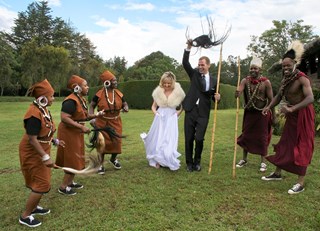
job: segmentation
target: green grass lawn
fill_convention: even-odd
[[[41,201],[41,206],[52,209],[49,215],[36,217],[44,223],[37,230],[227,230],[320,230],[320,177],[320,139],[316,138],[314,157],[306,175],[306,191],[297,195],[290,195],[286,192],[295,183],[297,178],[294,174],[283,172],[284,180],[280,182],[265,182],[261,180],[262,174],[258,172],[260,157],[255,155],[249,155],[249,164],[241,169],[236,169],[236,178],[232,179],[232,165],[234,149],[235,110],[218,110],[215,135],[214,156],[211,174],[208,174],[213,116],[211,116],[204,147],[201,172],[188,173],[185,168],[183,128],[183,114],[179,121],[180,136],[179,143],[180,159],[182,164],[180,170],[173,172],[165,168],[157,169],[148,166],[144,151],[144,147],[139,135],[143,131],[147,132],[153,119],[152,110],[132,110],[126,114],[122,114],[124,133],[128,137],[123,140],[123,152],[119,158],[122,165],[122,170],[116,170],[106,162],[106,175],[76,176],[75,180],[85,186],[74,196],[64,196],[56,192],[63,176],[63,171],[52,169],[52,189]],[[0,200],[1,206],[0,219],[0,230],[26,230],[31,229],[18,223],[18,218],[25,205],[29,192],[25,187],[19,164],[18,146],[23,133],[22,118],[30,102],[0,102]],[[59,114],[61,102],[55,102],[51,109],[52,114],[57,125],[60,120]],[[268,164],[267,175],[274,170],[274,166]],[[241,131],[242,109],[239,116],[239,132]],[[237,161],[242,157],[242,150],[238,148]],[[272,143],[276,143],[280,137],[273,136]],[[51,154],[55,158],[56,149],[54,146]],[[270,145],[269,154],[273,153]]]

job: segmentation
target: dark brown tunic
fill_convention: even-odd
[[[20,143],[19,148],[20,163],[22,172],[24,176],[25,180],[26,187],[30,188],[33,191],[39,193],[47,193],[50,189],[51,169],[45,165],[42,161],[42,157],[34,148],[29,142],[29,138],[27,134],[24,134]],[[41,129],[38,135],[38,139],[42,147],[46,153],[50,155],[51,146],[51,142],[53,135],[55,131],[55,125],[52,119],[45,118],[44,115],[39,108],[35,104],[31,104],[29,108],[24,117],[24,120],[34,117],[41,121]]]
[[[123,95],[118,89],[114,89],[114,103],[113,100],[113,93],[108,91],[108,97],[110,102],[108,102],[105,89],[104,88],[99,90],[96,94],[98,98],[97,107],[98,107],[98,111],[105,110],[105,116],[96,118],[96,126],[99,128],[103,128],[108,126],[114,128],[118,135],[122,135],[122,123],[120,115],[120,111],[123,106],[123,100],[122,102]],[[121,154],[121,150],[122,142],[121,138],[114,137],[112,141],[109,136],[106,132],[102,132],[105,139],[105,147],[103,153],[108,154]]]
[[[57,150],[56,163],[58,166],[65,167],[69,167],[74,169],[81,170],[85,167],[85,152],[84,135],[79,128],[71,127],[60,121],[58,128],[58,139],[65,140],[65,148],[59,146]],[[76,104],[76,111],[71,115],[71,119],[75,121],[86,121],[88,113],[87,109],[83,107],[82,103],[76,95],[73,93],[64,99],[69,101],[69,99],[73,100]],[[86,103],[85,98],[83,102]]]

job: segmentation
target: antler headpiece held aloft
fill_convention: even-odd
[[[216,32],[214,28],[213,21],[210,17],[207,16],[207,19],[209,31],[208,34],[204,34],[199,36],[192,40],[192,46],[200,48],[204,48],[207,49],[213,47],[211,46],[216,46],[223,43],[228,37],[230,34],[231,30],[231,26],[227,27],[226,28],[224,34],[219,38],[217,37]],[[186,33],[186,37],[189,41],[190,38],[189,33],[189,29],[187,26]]]

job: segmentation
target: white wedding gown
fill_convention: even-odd
[[[165,107],[159,107],[157,111],[158,112],[154,119],[149,131],[148,134],[144,133],[140,134],[140,136],[143,140],[146,152],[146,156],[150,166],[156,167],[157,162],[161,167],[167,167],[171,170],[178,170],[180,166],[180,160],[177,158],[182,155],[177,151],[178,143],[178,120],[177,113],[175,108]]]

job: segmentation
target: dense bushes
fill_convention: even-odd
[[[130,81],[123,83],[119,84],[119,88],[124,94],[124,96],[129,105],[130,108],[135,109],[150,109],[152,104],[152,99],[151,95],[153,90],[159,83],[159,81]],[[235,87],[227,84],[220,84],[221,101],[218,106],[218,109],[227,109],[236,108],[236,101],[234,97]],[[319,104],[320,96],[320,90],[314,90],[314,97],[315,99],[314,106],[316,113],[315,125],[318,129],[316,132],[317,136],[320,136],[320,102]],[[278,122],[274,128],[274,135],[280,135],[286,118],[282,118],[278,118]],[[190,82],[188,81],[180,81],[180,83],[185,92],[187,92],[189,88]],[[94,88],[90,88],[89,95],[89,102],[95,93],[100,87],[96,87]]]
[[[121,83],[118,87],[121,92],[123,92],[125,98],[128,103],[130,108],[139,109],[150,109],[152,104],[152,98],[151,96],[152,92],[159,83],[159,81],[128,81],[130,82]],[[220,84],[221,100],[218,107],[219,109],[223,109],[236,108],[236,101],[234,97],[235,87],[230,85]],[[186,93],[188,91],[190,83],[189,81],[179,81],[179,82]],[[90,88],[89,93],[89,101],[93,97],[95,93],[99,88]]]

